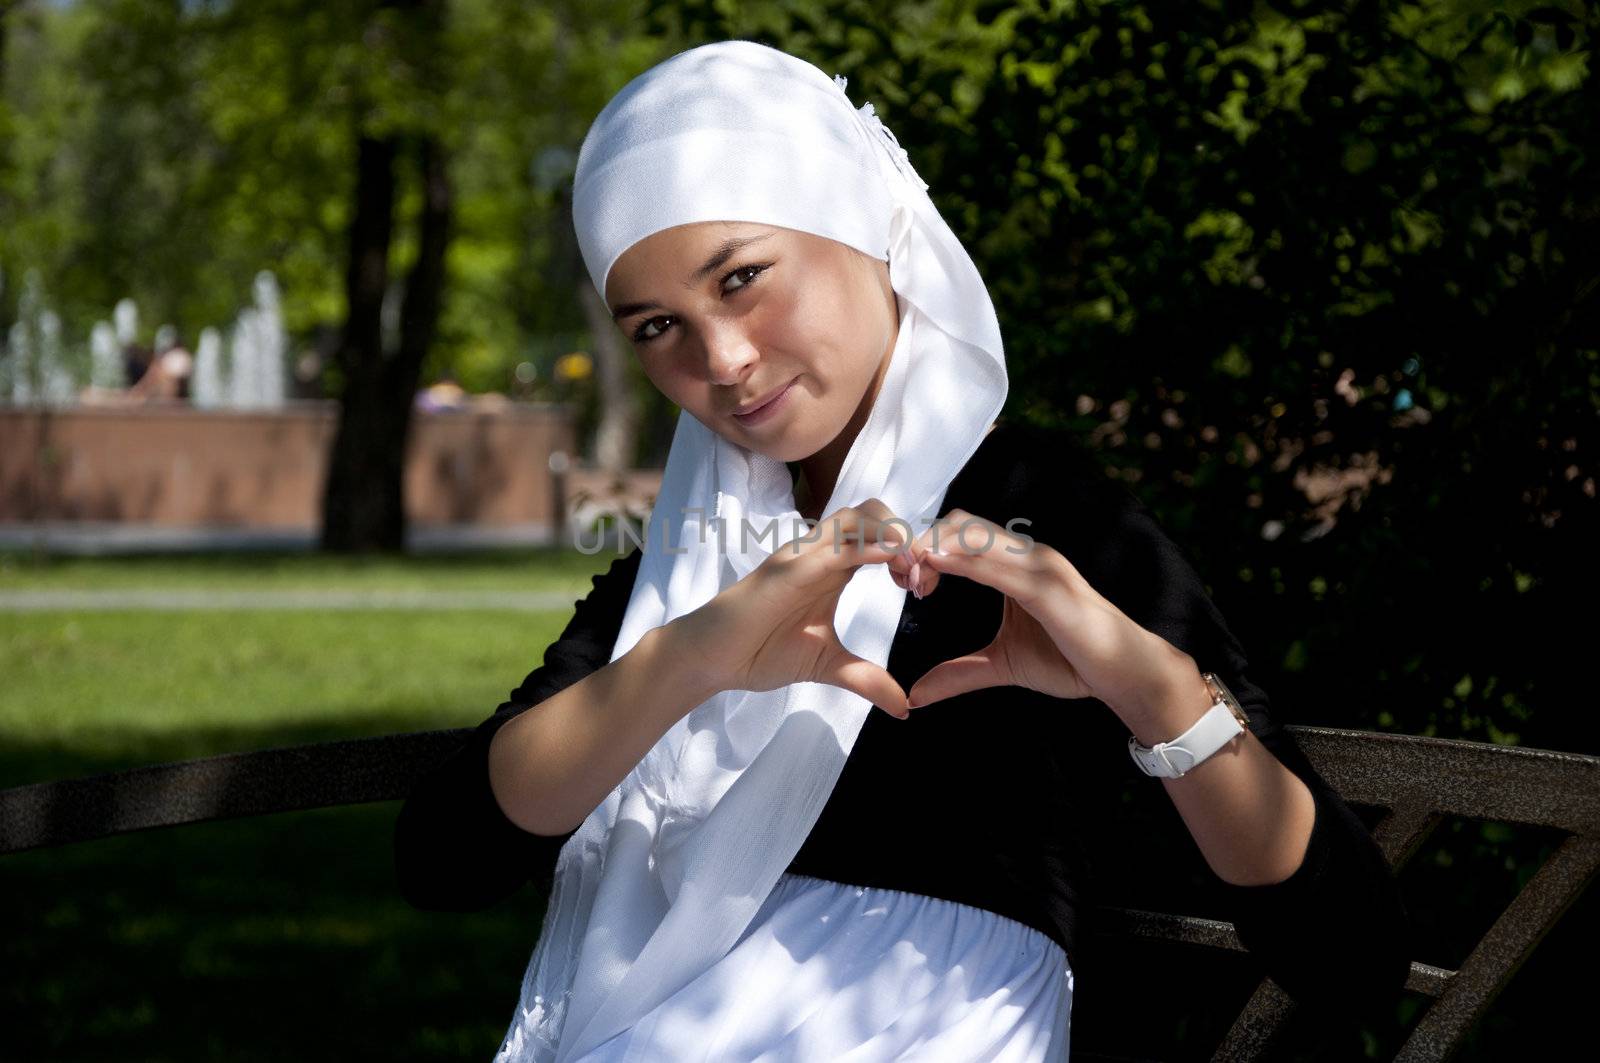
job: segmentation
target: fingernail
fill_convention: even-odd
[[[920,561],[914,561],[911,566],[908,581],[911,590],[918,599],[922,599],[922,594],[920,590]]]

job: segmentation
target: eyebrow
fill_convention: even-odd
[[[717,247],[701,266],[694,271],[685,283],[685,287],[692,287],[709,274],[723,265],[737,252],[749,245],[769,238],[772,233],[765,233],[753,236],[729,239]],[[652,302],[634,302],[617,307],[612,313],[614,322],[646,310],[661,309],[660,304]]]

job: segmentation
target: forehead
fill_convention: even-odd
[[[713,221],[683,224],[660,230],[631,245],[615,262],[606,279],[606,300],[613,304],[644,294],[640,287],[667,282],[692,286],[748,248],[753,253],[770,253],[780,248],[791,251],[833,241],[794,230],[755,222]]]
[[[710,248],[726,241],[778,235],[782,231],[772,226],[740,221],[702,221],[673,226],[653,233],[630,246],[618,259],[613,268],[613,274],[623,263],[642,258],[660,259],[678,255],[688,255],[704,248]]]

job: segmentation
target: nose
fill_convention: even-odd
[[[708,371],[712,382],[718,384],[733,384],[739,381],[759,356],[756,348],[736,322],[713,323],[705,330],[705,337]]]

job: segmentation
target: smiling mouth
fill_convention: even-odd
[[[792,380],[773,392],[762,402],[743,411],[735,410],[732,415],[737,418],[746,418],[759,412],[769,406],[786,392],[793,384]]]

